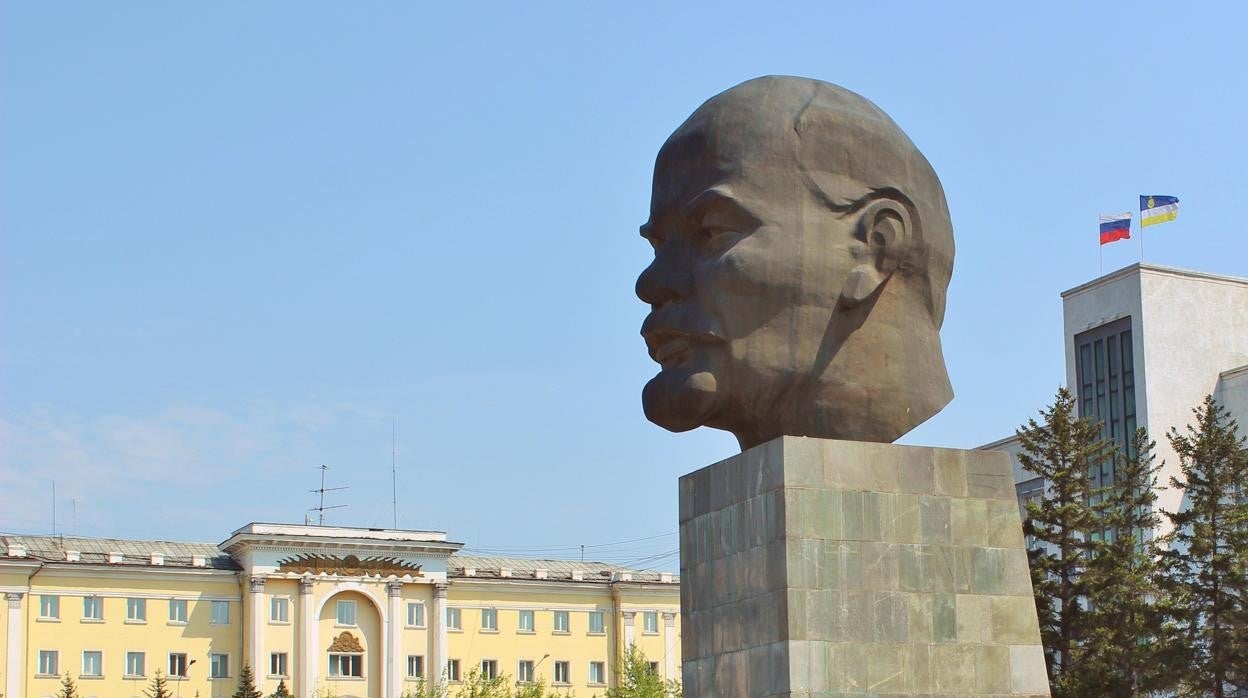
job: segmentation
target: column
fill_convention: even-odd
[[[264,677],[268,675],[267,664],[263,664],[264,600],[265,579],[261,577],[249,577],[249,591],[246,601],[246,612],[248,636],[246,645],[249,649],[248,655],[250,664],[256,679],[257,686],[264,693]]]
[[[625,611],[622,613],[624,634],[624,649],[626,653],[628,648],[634,644],[635,640],[635,620],[636,612],[632,611]]]
[[[665,681],[678,678],[676,663],[678,659],[677,642],[675,623],[676,614],[672,612],[663,612],[665,650],[664,675]]]
[[[294,690],[294,695],[304,698],[311,698],[315,687],[315,670],[317,663],[314,634],[316,627],[316,620],[313,616],[313,581],[309,578],[302,578],[299,583],[299,595],[300,611],[299,615],[298,662],[299,679]]]
[[[399,580],[392,580],[387,583],[388,610],[385,624],[387,640],[386,665],[386,698],[399,698],[402,691],[402,678],[404,671],[404,665],[401,658],[402,652],[402,639],[401,635],[403,624],[401,613],[401,598],[403,583]]]
[[[446,671],[446,664],[448,659],[446,617],[448,584],[444,583],[435,583],[433,593],[433,608],[428,622],[430,634],[428,640],[430,659],[428,671],[430,682],[437,685],[441,685]]]
[[[5,695],[17,698],[23,696],[22,680],[24,673],[24,669],[22,665],[22,651],[26,644],[22,634],[23,625],[22,620],[22,606],[23,592],[5,592],[8,612],[7,625],[7,632],[6,691]]]

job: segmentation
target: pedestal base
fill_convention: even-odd
[[[851,695],[896,696],[1049,696],[1020,519],[1008,458],[1004,453],[783,437],[680,478],[682,641],[684,695],[690,698]]]

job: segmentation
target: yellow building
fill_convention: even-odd
[[[283,680],[295,696],[398,698],[422,680],[442,678],[454,685],[475,670],[521,682],[539,680],[582,696],[602,695],[616,680],[616,670],[627,645],[637,644],[664,678],[679,679],[679,584],[674,575],[589,562],[467,557],[441,532],[252,523],[236,531],[221,545],[38,536],[0,536],[0,589],[7,602],[0,607],[0,682],[4,698],[43,698],[55,695],[66,672],[74,677],[82,697],[139,697],[158,670],[169,675],[175,696],[216,698],[234,693],[242,665],[252,665],[259,689],[267,695]]]

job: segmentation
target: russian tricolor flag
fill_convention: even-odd
[[[1103,245],[1123,239],[1130,239],[1130,233],[1131,213],[1121,213],[1123,214],[1100,215],[1100,244]]]

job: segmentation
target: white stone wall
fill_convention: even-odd
[[[1157,443],[1156,456],[1166,463],[1160,477],[1164,484],[1178,471],[1178,459],[1164,435],[1173,426],[1182,430],[1193,419],[1191,410],[1200,404],[1205,395],[1218,392],[1220,373],[1248,364],[1248,280],[1148,265],[1135,265],[1064,293],[1064,339],[1067,362],[1067,385],[1076,386],[1075,335],[1122,317],[1132,316],[1138,424],[1146,426]],[[1181,493],[1165,487],[1159,494],[1159,507],[1174,511],[1181,505]]]

